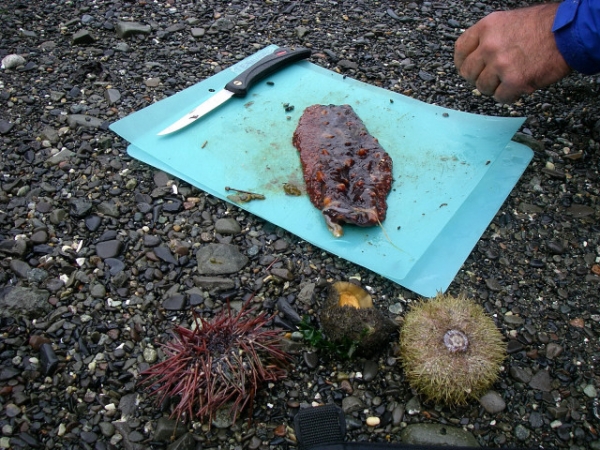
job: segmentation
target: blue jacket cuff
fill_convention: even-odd
[[[564,0],[558,7],[552,30],[554,34],[557,46],[568,65],[573,69],[584,74],[594,74],[600,72],[600,2],[596,0]]]

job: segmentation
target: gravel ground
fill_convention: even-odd
[[[0,57],[15,53],[24,59],[0,71],[0,275],[2,312],[0,350],[0,448],[295,448],[292,419],[299,408],[315,403],[336,403],[346,410],[349,440],[420,442],[416,432],[439,434],[439,424],[460,443],[476,441],[484,447],[599,448],[598,361],[600,262],[600,122],[597,78],[575,76],[508,107],[478,95],[456,74],[452,61],[453,43],[462,30],[493,9],[523,6],[515,1],[394,2],[358,0],[189,2],[32,0],[0,3]],[[165,342],[174,323],[189,325],[193,308],[209,319],[229,301],[236,308],[249,298],[257,308],[278,313],[275,322],[284,328],[297,314],[313,316],[328,282],[353,278],[373,290],[378,306],[402,316],[417,295],[364,269],[324,253],[292,235],[127,156],[125,143],[107,129],[110,123],[208,77],[269,44],[311,46],[313,63],[369,83],[448,108],[491,115],[528,117],[519,137],[535,150],[534,159],[450,286],[449,293],[465,293],[492,314],[507,341],[509,354],[498,381],[484,398],[454,409],[424,402],[405,382],[394,344],[377,359],[342,361],[319,354],[297,341],[297,356],[286,379],[263,387],[254,402],[253,420],[190,425],[174,431],[168,404],[158,408],[138,384],[138,373],[164,357],[158,342]],[[231,275],[199,276],[196,253],[208,244],[231,244],[248,262]],[[367,426],[368,417],[379,417],[379,425]]]

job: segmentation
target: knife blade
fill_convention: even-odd
[[[287,48],[278,48],[272,54],[268,55],[261,59],[227,83],[223,89],[215,93],[208,99],[188,113],[158,133],[157,135],[162,136],[172,133],[185,127],[219,106],[229,99],[233,96],[240,97],[244,97],[247,93],[249,88],[261,79],[289,64],[307,58],[311,55],[311,50],[306,48],[298,48],[294,50]]]

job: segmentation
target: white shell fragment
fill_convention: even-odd
[[[25,64],[25,58],[19,55],[15,54],[11,54],[4,57],[1,62],[1,68],[4,69],[13,69]]]

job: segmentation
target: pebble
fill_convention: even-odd
[[[158,355],[157,351],[154,348],[150,347],[146,347],[143,351],[143,355],[144,361],[150,364],[154,363],[157,361]]]
[[[309,369],[314,369],[318,367],[319,363],[319,355],[315,352],[303,352],[303,358],[306,365]]]
[[[186,296],[179,294],[168,297],[164,300],[162,304],[163,308],[168,311],[176,311],[183,310],[185,306],[186,302]]]
[[[347,415],[353,412],[357,411],[362,410],[365,406],[364,402],[354,395],[346,396],[342,401],[342,408],[343,412]]]
[[[115,28],[116,33],[119,38],[131,38],[131,37],[139,34],[144,35],[148,35],[151,31],[151,27],[148,25],[144,25],[137,22],[128,22],[120,21],[116,23]]]
[[[15,69],[20,66],[24,65],[26,61],[25,58],[20,55],[14,54],[9,54],[4,57],[1,61],[0,68],[3,69]]]
[[[104,259],[109,258],[114,258],[120,255],[124,244],[120,241],[115,239],[111,240],[100,242],[96,245],[96,253],[99,257]]]
[[[375,427],[379,425],[381,422],[380,418],[378,417],[370,416],[372,417],[367,417],[366,421],[367,426],[371,427]]]
[[[525,441],[529,438],[530,434],[530,430],[523,425],[521,424],[517,424],[514,429],[514,434],[515,438],[519,441]]]
[[[539,370],[532,378],[529,384],[531,388],[546,392],[550,392],[552,389],[552,379],[548,371],[544,370]]]
[[[491,414],[496,414],[501,412],[505,410],[506,404],[504,400],[499,393],[493,391],[489,391],[480,398],[479,402],[486,411]]]
[[[586,396],[590,398],[595,398],[599,395],[598,394],[597,390],[594,385],[589,384],[584,387],[583,391]]]
[[[225,235],[235,235],[241,233],[241,227],[235,219],[231,218],[220,218],[215,223],[215,231],[220,234]]]
[[[415,415],[420,414],[422,407],[418,397],[414,396],[409,399],[409,400],[406,404],[406,405],[405,409],[407,414],[414,416]]]
[[[366,360],[363,367],[363,380],[366,382],[372,381],[377,375],[379,370],[379,366],[377,362],[372,360]]]

